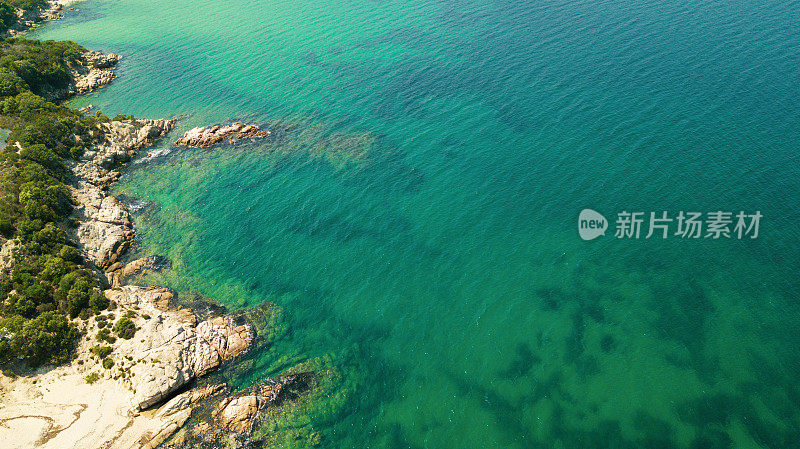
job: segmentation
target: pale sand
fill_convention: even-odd
[[[34,376],[11,378],[0,374],[0,446],[6,449],[31,449],[104,448],[108,449],[149,447],[147,443],[169,425],[183,417],[173,415],[168,418],[156,417],[155,411],[144,412],[135,417],[129,413],[133,400],[133,393],[118,380],[102,378],[90,386],[85,380],[86,372],[74,362],[70,365],[40,371]]]

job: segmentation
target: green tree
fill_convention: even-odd
[[[122,317],[117,321],[113,327],[114,332],[121,338],[126,339],[131,339],[135,335],[136,329],[135,325],[130,319],[126,317]]]
[[[107,309],[109,305],[109,301],[104,294],[100,291],[96,289],[92,289],[89,295],[89,306],[93,311],[98,312]]]
[[[22,78],[17,75],[13,70],[4,67],[0,67],[0,97],[4,97],[15,96],[29,88]],[[4,21],[2,17],[4,13],[2,3],[0,3],[0,21]],[[14,19],[16,20],[16,15]]]
[[[30,364],[35,366],[44,363],[59,364],[69,360],[80,332],[64,316],[56,312],[46,312],[35,318],[25,322],[19,331],[14,333],[9,342],[11,352],[14,356],[26,358]]]

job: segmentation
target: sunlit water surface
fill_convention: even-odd
[[[800,3],[679,0],[612,1],[430,0],[395,1],[90,0],[33,34],[38,38],[75,40],[88,48],[123,54],[116,81],[99,92],[72,102],[139,117],[181,117],[177,130],[158,147],[169,155],[132,164],[114,190],[132,204],[139,238],[130,258],[159,253],[172,261],[172,269],[138,280],[173,287],[185,297],[203,295],[234,309],[269,301],[283,307],[284,330],[245,367],[225,373],[240,388],[306,361],[331,374],[323,399],[262,431],[278,443],[301,446],[317,438],[327,448],[793,448],[800,442],[800,286],[798,282],[800,95]],[[613,219],[620,211],[760,211],[763,215],[758,239],[614,239]],[[173,149],[169,143],[190,127],[236,120],[265,124],[276,131],[274,138],[201,150]],[[588,206],[613,220],[607,236],[585,243],[577,234],[577,213]]]

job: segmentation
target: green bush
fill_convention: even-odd
[[[0,217],[0,235],[6,238],[10,238],[13,237],[15,230],[13,218],[2,216],[4,217]]]
[[[95,112],[95,117],[98,122],[109,122],[110,118],[101,111],[99,110]]]
[[[85,377],[85,379],[86,383],[91,385],[92,384],[99,380],[100,376],[97,372],[93,372],[89,374]]]
[[[63,161],[61,157],[46,148],[45,145],[36,143],[24,148],[19,152],[21,157],[38,163],[52,172],[60,175],[64,173]]]
[[[113,348],[112,348],[108,346],[103,346],[97,345],[91,349],[91,352],[96,355],[101,359],[103,359],[113,352]]]
[[[22,38],[11,38],[4,41],[0,47],[0,66],[11,70],[23,79],[33,93],[39,94],[48,89],[63,88],[69,83],[69,64],[77,61],[84,49],[73,42],[33,41]],[[29,6],[38,3],[43,5],[44,0],[28,0],[20,1],[16,0],[11,3],[25,3]],[[23,9],[32,9],[32,7],[23,7]]]
[[[135,335],[136,329],[135,324],[127,317],[121,317],[115,324],[113,328],[114,332],[121,338],[126,339],[131,339]]]
[[[45,0],[2,0],[3,3],[8,5],[14,8],[20,8],[24,10],[30,10],[44,8],[48,6]]]
[[[65,245],[61,249],[59,252],[59,257],[64,260],[75,264],[79,264],[83,262],[82,257],[78,249],[74,247]]]
[[[102,361],[102,365],[104,369],[109,369],[113,367],[114,366],[114,362],[112,359],[108,358],[104,358]]]
[[[89,294],[89,306],[94,312],[99,312],[108,308],[109,304],[108,300],[103,293],[96,289],[92,289]]]
[[[67,215],[71,209],[68,190],[62,185],[49,185],[44,181],[31,181],[25,183],[20,186],[19,200],[23,212],[28,220],[40,220],[44,223],[49,222],[53,222]],[[65,239],[59,239],[61,242]]]
[[[112,344],[116,342],[116,337],[110,335],[110,331],[108,328],[104,328],[99,330],[96,336],[96,340],[100,341],[104,341],[108,343]]]
[[[46,255],[41,258],[44,259],[44,268],[40,274],[43,279],[50,282],[55,282],[59,280],[64,276],[74,270],[76,266],[70,262],[68,262],[59,257],[48,255]]]
[[[0,67],[0,97],[4,97],[15,96],[29,88],[22,78],[18,76],[16,72],[6,67]],[[3,16],[5,12],[1,2],[0,4],[0,22],[4,21]],[[16,15],[13,19],[16,20]]]

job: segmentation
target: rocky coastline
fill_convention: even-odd
[[[57,90],[51,93],[48,100],[53,101],[59,101],[74,95],[84,94],[90,92],[108,84],[117,76],[113,69],[121,57],[114,53],[104,54],[97,51],[87,51],[82,53],[79,62],[70,67],[72,81],[66,90]]]
[[[122,277],[146,268],[151,258],[143,258],[122,265],[120,259],[130,245],[134,232],[129,212],[124,204],[108,192],[108,186],[120,177],[119,168],[139,150],[147,147],[173,129],[175,120],[134,120],[101,123],[106,142],[96,146],[70,167],[73,175],[71,191],[75,204],[73,216],[77,224],[71,235],[100,284],[108,288],[103,292],[113,306],[113,311],[85,320],[74,320],[85,336],[79,343],[75,359],[69,364],[14,378],[0,376],[2,403],[0,410],[0,428],[15,431],[12,447],[62,448],[66,447],[153,448],[161,444],[185,423],[195,406],[207,397],[228,391],[224,384],[212,384],[189,390],[173,398],[177,393],[225,363],[245,353],[252,345],[256,335],[252,325],[229,316],[213,316],[202,320],[190,309],[173,306],[174,293],[166,288],[120,285]],[[106,367],[96,352],[103,328],[117,317],[125,317],[133,321],[136,331],[132,339],[107,339],[101,343],[113,357],[113,367]],[[141,413],[155,406],[160,406],[155,413]],[[82,392],[80,397],[63,392]]]
[[[39,8],[35,8],[27,10],[21,9],[17,9],[15,12],[17,16],[17,23],[13,25],[8,29],[4,31],[4,37],[12,37],[17,36],[31,28],[37,26],[43,22],[59,19],[63,17],[62,12],[65,8],[70,8],[72,4],[76,3],[80,0],[46,0],[46,6]]]
[[[98,131],[106,138],[69,165],[70,178],[68,183],[74,206],[68,236],[76,244],[111,306],[110,310],[86,319],[73,319],[82,334],[77,346],[75,358],[67,365],[43,367],[21,376],[0,375],[0,435],[5,447],[71,448],[127,448],[184,447],[182,442],[193,441],[198,445],[223,444],[227,447],[243,447],[259,411],[284,399],[284,391],[301,388],[308,384],[310,373],[288,375],[253,386],[249,392],[230,396],[230,388],[223,383],[207,380],[206,375],[249,351],[258,339],[254,325],[239,317],[222,314],[203,316],[188,308],[175,305],[175,293],[166,288],[125,285],[126,278],[158,263],[154,256],[125,263],[121,262],[135,235],[130,213],[124,203],[109,193],[107,188],[120,177],[120,168],[138,152],[173,130],[176,120],[131,119],[100,122]],[[71,81],[66,89],[45,91],[46,100],[56,101],[90,91],[111,82],[119,55],[87,51],[70,70]],[[204,147],[220,142],[271,135],[255,126],[236,123],[232,125],[193,129],[175,144]],[[13,35],[42,20],[58,18],[65,1],[51,1],[48,11],[19,12],[19,25],[9,32]],[[214,414],[177,438],[173,436],[187,422],[195,408],[213,399]],[[114,338],[108,331],[112,322],[125,318],[133,330],[129,337]],[[0,248],[0,263],[14,264],[14,240],[4,240]]]
[[[96,51],[87,50],[81,53],[80,57],[69,66],[70,78],[70,83],[65,87],[47,89],[41,94],[46,100],[54,102],[61,101],[73,96],[88,93],[110,83],[116,76],[114,69],[120,58],[118,54],[112,53],[106,54]],[[15,37],[44,22],[58,19],[62,17],[62,11],[66,8],[72,9],[71,5],[78,2],[78,0],[47,0],[45,8],[26,10],[16,9],[17,22],[2,33],[4,37]]]

